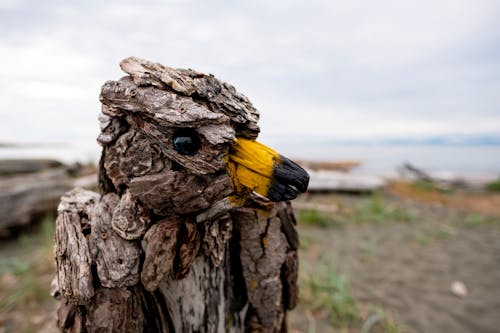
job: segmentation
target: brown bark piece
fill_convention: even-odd
[[[128,179],[149,174],[153,174],[159,172],[165,168],[170,169],[171,165],[170,161],[162,154],[162,148],[157,144],[149,140],[147,136],[135,131],[130,130],[119,138],[119,142],[117,144],[121,146],[120,156],[118,157],[121,173]]]
[[[103,195],[100,201],[91,214],[91,228],[90,243],[92,256],[97,268],[97,275],[102,286],[109,288],[121,288],[133,286],[139,282],[140,273],[139,269],[141,250],[136,242],[132,242],[125,240],[118,235],[111,226],[112,214],[119,202],[119,196],[113,193]]]
[[[297,224],[292,207],[290,202],[282,202],[276,204],[277,210],[277,215],[281,222],[281,227],[282,231],[286,237],[288,244],[288,249],[282,274],[283,288],[283,293],[285,308],[289,310],[293,309],[297,305],[298,299],[298,254],[297,252],[299,244],[299,238],[296,225]]]
[[[140,86],[151,85],[161,88],[167,86],[176,92],[188,96],[199,96],[205,100],[211,107],[219,110],[228,116],[235,125],[234,126],[237,130],[237,135],[249,138],[256,138],[259,132],[259,128],[257,124],[259,117],[259,113],[252,105],[247,97],[237,91],[232,85],[218,80],[212,75],[207,75],[192,70],[176,69],[135,57],[130,57],[123,60],[120,64],[121,68],[126,72],[131,75],[135,83]]]
[[[77,305],[73,303],[66,298],[61,298],[57,311],[57,326],[61,331],[69,333],[78,333],[83,332],[83,325],[81,317],[78,311]]]
[[[210,176],[190,174],[189,172],[181,171],[168,171],[166,170],[161,173],[134,178],[129,185],[129,190],[131,194],[145,204],[158,215],[185,214],[196,212],[208,208],[214,202],[219,200],[228,195],[232,192],[231,180],[226,173],[215,178]]]
[[[146,290],[150,291],[154,291],[165,277],[172,273],[174,261],[177,251],[177,244],[181,222],[177,219],[165,219],[154,224],[147,232],[144,238],[145,250],[145,257],[141,277],[142,283]]]
[[[149,174],[154,174],[159,172],[165,168],[170,169],[171,165],[170,161],[165,158],[159,145],[153,142],[143,135],[134,130],[129,131],[118,137],[114,145],[107,147],[104,159],[104,165],[107,175],[112,181],[115,188],[120,189],[133,178]]]
[[[255,317],[249,321],[250,329],[265,332],[276,332],[281,329],[284,310],[282,298],[282,283],[280,278],[281,268],[285,261],[286,255],[286,238],[282,232],[280,219],[275,216],[275,211],[267,211],[250,208],[240,208],[232,215],[239,231],[241,252],[240,256],[250,304]]]
[[[232,234],[233,225],[229,214],[225,214],[217,219],[205,222],[205,230],[202,247],[205,255],[210,257],[213,265],[218,267],[224,259],[226,245],[227,241],[231,238]]]
[[[197,228],[197,224],[192,221],[186,220],[181,226],[181,231],[179,237],[179,244],[178,259],[176,267],[175,266],[174,277],[176,279],[181,279],[188,273],[192,263],[198,253],[199,248],[201,243],[200,239],[200,235]]]
[[[150,221],[150,215],[148,210],[139,202],[133,199],[129,191],[127,191],[120,199],[120,200],[113,212],[113,216],[111,222],[113,228],[118,235],[127,240],[139,239],[145,232],[146,227]]]
[[[294,309],[298,302],[299,291],[298,286],[298,254],[296,250],[289,250],[286,255],[286,257],[283,274],[285,276],[282,278],[284,286],[284,300],[285,308],[289,310]]]
[[[83,230],[88,230],[89,215],[95,206],[98,199],[99,195],[93,192],[80,189],[76,189],[69,192],[62,197],[58,210],[59,214],[56,221],[55,240],[55,252],[59,289],[61,294],[65,297],[79,304],[86,303],[94,295],[93,280],[91,269],[91,258],[88,242]]]
[[[95,298],[88,308],[88,312],[86,316],[86,329],[87,333],[98,332],[123,333],[129,332],[132,333],[143,332],[146,328],[146,324],[140,301],[139,293],[136,288],[131,290],[121,289],[100,288],[96,292]]]
[[[285,235],[287,239],[288,243],[290,249],[297,250],[299,246],[299,238],[297,230],[297,222],[294,215],[292,206],[290,202],[282,202],[277,204],[277,214],[281,221],[282,225],[282,230]]]
[[[105,114],[101,113],[98,118],[100,126],[101,132],[96,140],[103,146],[108,145],[112,143],[124,132],[125,132],[128,126],[122,121],[118,118],[111,117]]]

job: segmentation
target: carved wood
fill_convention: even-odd
[[[56,228],[56,255],[59,293],[61,298],[57,324],[65,332],[101,331],[114,332],[276,332],[286,331],[285,312],[297,304],[297,254],[298,238],[291,206],[285,203],[274,203],[250,193],[236,204],[228,198],[233,194],[233,185],[226,169],[229,149],[237,137],[255,138],[258,133],[258,113],[248,100],[231,86],[211,76],[189,70],[179,70],[135,58],[127,58],[120,65],[130,76],[103,84],[101,96],[103,106],[100,118],[101,133],[98,139],[103,148],[99,171],[100,194],[76,189],[62,198]],[[200,138],[200,147],[196,155],[182,155],[173,149],[172,136],[180,128],[192,128]]]

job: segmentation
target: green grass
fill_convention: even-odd
[[[306,276],[302,275],[300,279],[301,297],[301,301],[306,303],[313,311],[326,311],[331,323],[334,327],[341,328],[351,327],[355,324],[359,323],[360,317],[358,306],[354,299],[350,294],[349,285],[345,276],[336,272],[336,270],[329,266],[325,267]]]
[[[438,192],[446,194],[450,193],[453,191],[451,189],[442,187],[437,184],[433,182],[421,180],[417,180],[413,182],[412,181],[412,185],[415,189],[423,191],[434,192]]]
[[[53,253],[52,255],[53,244],[54,218],[47,218],[42,221],[36,234],[32,233],[20,235],[15,244],[9,245],[10,250],[4,250],[0,259],[0,312],[8,312],[17,309],[24,309],[29,305],[34,305],[38,306],[51,299],[49,294],[50,286],[50,281],[54,275]]]
[[[347,222],[340,216],[334,215],[321,212],[316,209],[311,209],[309,210],[300,210],[298,214],[298,219],[300,223],[308,225],[317,226],[323,228],[337,227],[341,227]]]
[[[364,239],[362,243],[361,244],[362,256],[360,257],[364,260],[367,260],[373,257],[375,253],[378,246],[377,240],[373,238],[367,238],[369,239]]]
[[[417,235],[417,241],[422,245],[427,245],[436,241],[444,240],[452,238],[456,233],[456,229],[449,225],[445,224],[441,224],[436,227],[432,229],[421,232]]]
[[[302,233],[299,233],[300,247],[301,250],[306,251],[309,249],[310,245],[314,242],[314,238],[313,236]]]
[[[500,180],[496,180],[488,184],[486,187],[487,190],[493,192],[500,192]]]
[[[461,222],[460,225],[466,228],[472,228],[484,225],[493,224],[498,223],[496,224],[500,224],[500,218],[491,217],[476,213],[475,213],[467,215]]]
[[[357,222],[367,223],[376,223],[381,224],[389,222],[404,222],[411,221],[413,217],[406,210],[395,204],[385,202],[379,195],[374,195],[366,199],[363,199],[357,207],[353,215],[353,219]]]
[[[323,228],[341,228],[350,222],[365,223],[374,223],[381,224],[395,222],[407,222],[413,220],[413,216],[398,204],[388,202],[380,197],[381,196],[376,194],[366,198],[361,199],[353,210],[336,213],[325,213],[315,209],[304,210],[300,210],[297,215],[298,221],[305,225],[317,226]]]
[[[374,332],[381,333],[401,333],[402,329],[383,309],[376,307],[372,314],[367,317],[364,322],[361,328],[361,333],[376,333]]]

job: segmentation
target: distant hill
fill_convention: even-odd
[[[486,134],[482,135],[444,135],[430,136],[418,138],[407,138],[403,137],[389,138],[375,138],[371,139],[367,138],[359,139],[327,138],[300,136],[289,137],[291,136],[272,137],[272,141],[276,143],[289,144],[293,145],[298,144],[333,145],[439,145],[462,146],[472,146],[476,145],[481,146],[500,146],[500,134]]]
[[[421,138],[404,138],[388,139],[376,140],[377,143],[388,144],[416,145],[500,145],[500,135],[444,135],[442,136],[433,136]]]

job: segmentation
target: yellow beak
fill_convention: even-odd
[[[309,176],[305,170],[295,163],[268,147],[256,141],[240,138],[238,138],[236,143],[230,149],[228,170],[232,178],[235,190],[238,193],[250,190],[255,192],[275,202],[295,199],[298,194],[306,191],[309,180]]]

